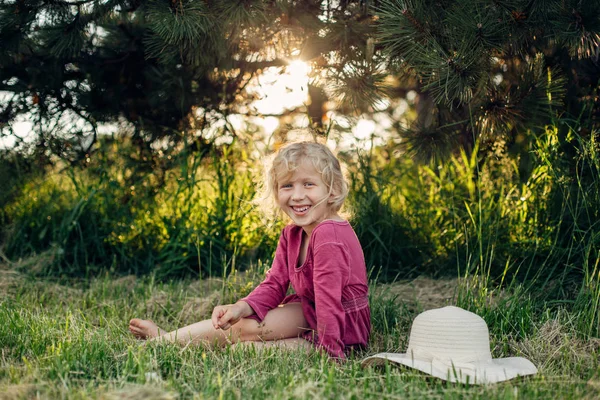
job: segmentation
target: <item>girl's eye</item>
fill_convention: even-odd
[[[288,188],[289,188],[293,185],[289,184],[284,184],[280,186],[281,189]]]
[[[306,186],[314,186],[314,183],[310,182],[306,182],[305,185]]]

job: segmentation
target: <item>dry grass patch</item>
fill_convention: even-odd
[[[37,385],[29,384],[17,384],[13,385],[0,385],[0,400],[32,399],[38,398],[40,391]]]
[[[379,295],[395,297],[398,302],[402,302],[412,309],[420,311],[442,307],[451,304],[457,291],[459,282],[458,279],[433,279],[421,276],[409,282],[400,282],[389,284],[378,285],[375,290],[375,294]]]
[[[544,375],[563,375],[585,377],[579,372],[597,368],[600,349],[600,339],[596,338],[583,339],[578,337],[574,334],[575,330],[566,323],[557,318],[544,322],[533,335],[519,342],[513,340],[509,344],[516,353],[531,360]],[[597,380],[593,381],[600,385]]]
[[[138,279],[135,275],[127,275],[115,279],[110,281],[110,285],[113,287],[124,289],[128,291],[132,291],[135,287],[137,285]]]
[[[0,264],[0,296],[8,296],[14,293],[15,290],[22,285],[25,279],[19,272],[12,270],[5,264]]]
[[[209,318],[211,316],[213,308],[220,303],[221,296],[219,292],[216,291],[205,297],[197,298],[192,298],[185,303],[179,315],[179,320],[184,324],[191,324],[200,320]]]
[[[178,394],[166,391],[154,386],[128,385],[128,386],[118,390],[106,393],[100,396],[100,399],[105,400],[172,400],[180,398]]]

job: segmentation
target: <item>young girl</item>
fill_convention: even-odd
[[[258,348],[281,344],[287,347],[324,349],[333,357],[344,358],[347,351],[354,347],[364,348],[368,342],[370,331],[367,273],[362,249],[353,229],[338,213],[348,193],[339,162],[327,147],[316,143],[302,142],[286,146],[278,152],[268,173],[267,190],[281,211],[288,215],[294,223],[285,227],[280,237],[273,264],[264,281],[248,296],[235,303],[214,307],[212,318],[168,333],[149,320],[131,319],[129,329],[137,338],[177,341],[183,344],[200,341],[223,345],[229,343],[250,343]],[[286,296],[290,282],[296,293]]]

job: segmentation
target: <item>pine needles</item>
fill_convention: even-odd
[[[170,3],[160,0],[154,0],[147,3],[147,16],[149,23],[149,28],[152,35],[145,39],[148,56],[158,59],[165,63],[171,62],[178,58],[187,63],[199,64],[205,54],[215,50],[214,41],[218,39],[214,31],[219,29],[215,24],[215,19],[203,2],[191,1]]]

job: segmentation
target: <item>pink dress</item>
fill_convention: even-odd
[[[251,317],[262,322],[268,311],[283,303],[300,302],[307,322],[311,329],[304,333],[303,337],[328,352],[332,356],[344,359],[346,350],[353,347],[367,347],[370,333],[370,311],[368,301],[368,286],[367,275],[363,252],[355,233],[348,222],[327,220],[315,227],[310,238],[305,261],[301,266],[297,266],[303,237],[303,229],[295,224],[285,227],[280,237],[272,267],[267,274],[266,278],[252,293],[242,300],[248,303],[256,313]],[[290,281],[296,293],[286,297]]]

